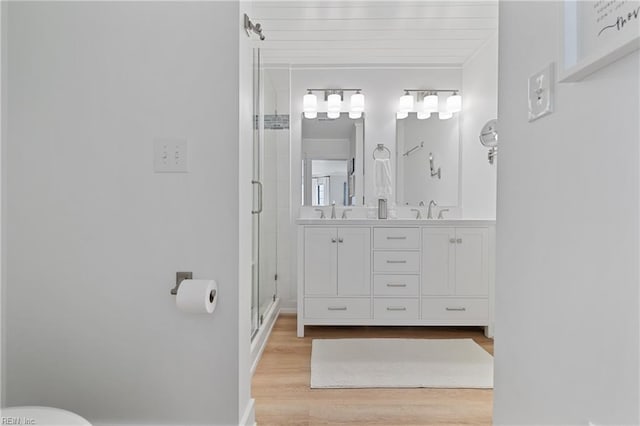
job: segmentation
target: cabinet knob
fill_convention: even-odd
[[[336,243],[336,239],[334,238],[332,238],[331,241],[332,243]]]
[[[456,242],[459,244],[462,243],[462,239],[460,238],[458,238]]]
[[[344,242],[343,238],[339,238],[338,241],[339,243],[343,243]]]
[[[453,244],[454,242],[455,244],[456,240],[455,238],[451,238],[450,237],[449,242]]]

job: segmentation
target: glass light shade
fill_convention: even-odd
[[[446,111],[440,111],[439,114],[439,119],[444,120],[452,118],[453,114],[453,113]]]
[[[317,111],[317,96],[311,93],[309,93],[303,96],[303,110],[305,113],[308,112],[313,112]]]
[[[362,114],[362,112],[356,112],[350,111],[349,114],[349,118],[352,119],[357,119],[361,118]]]
[[[439,111],[438,110],[438,98],[437,94],[432,94],[427,96],[426,96],[423,101],[423,111],[431,113]]]
[[[365,102],[364,95],[360,93],[356,93],[352,95],[351,94],[350,103],[350,111],[355,112],[363,112],[364,110]]]
[[[462,103],[461,96],[457,93],[452,95],[447,98],[447,108],[449,112],[457,112],[461,111],[462,107]]]
[[[328,96],[328,107],[327,107],[329,112],[340,112],[341,106],[341,98],[339,94],[332,94]]]
[[[340,112],[333,111],[329,111],[328,113],[327,111],[327,117],[330,119],[335,119],[339,118],[340,114]]]
[[[396,118],[399,119],[404,119],[408,117],[408,112],[404,112],[400,111],[396,113]]]
[[[317,112],[315,111],[305,111],[304,113],[304,117],[308,119],[315,119],[317,116]]]
[[[412,111],[414,103],[414,99],[412,95],[408,94],[406,94],[400,97],[399,106],[399,112],[407,112],[407,113]]]
[[[419,111],[417,113],[417,119],[422,120],[430,118],[431,114],[431,112]]]

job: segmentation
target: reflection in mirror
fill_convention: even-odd
[[[310,206],[320,206],[329,205],[334,202],[338,205],[357,205],[362,203],[363,197],[363,178],[364,118],[350,119],[347,113],[342,113],[338,119],[328,119],[325,113],[318,113],[317,119],[302,119],[302,183],[303,205]]]
[[[434,114],[430,119],[418,120],[415,113],[410,113],[407,118],[396,121],[397,151],[397,203],[401,205],[419,205],[421,201],[427,204],[433,199],[439,206],[458,206],[459,152],[459,132],[457,115],[449,119],[443,120],[439,119]]]

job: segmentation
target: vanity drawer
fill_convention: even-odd
[[[419,296],[420,280],[420,275],[374,275],[374,294],[377,296]]]
[[[367,319],[371,318],[370,305],[370,298],[307,298],[304,303],[304,314],[305,318],[316,319]]]
[[[374,230],[374,249],[419,249],[420,245],[420,233],[418,228],[382,228],[376,227]]]
[[[429,320],[462,320],[477,321],[481,323],[488,321],[489,316],[488,299],[443,298],[436,298],[432,299],[422,298],[422,319]]]
[[[374,319],[391,319],[414,320],[419,319],[419,298],[374,298]]]
[[[419,273],[420,263],[420,253],[416,251],[376,251],[374,254],[374,272],[384,272]]]

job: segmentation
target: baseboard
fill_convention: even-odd
[[[256,426],[255,415],[255,399],[252,398],[249,400],[239,424],[241,426]]]
[[[282,307],[280,309],[280,314],[292,315],[296,315],[297,313],[297,308],[283,307]]]
[[[281,310],[280,305],[280,299],[276,299],[268,310],[264,315],[264,321],[254,338],[251,344],[251,376],[255,373],[256,368],[264,350],[270,334]]]

